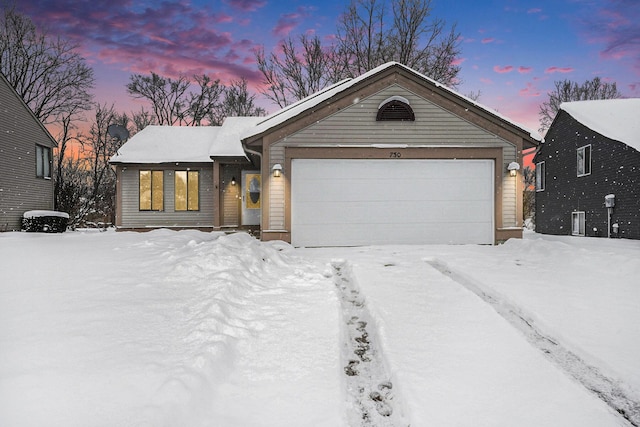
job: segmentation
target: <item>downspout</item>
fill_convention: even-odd
[[[245,143],[242,143],[242,146],[245,152],[258,156],[260,160],[260,169],[262,173],[262,153],[252,150],[246,147]]]

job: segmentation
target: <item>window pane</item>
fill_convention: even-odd
[[[151,210],[151,171],[145,171],[141,170],[139,173],[140,205],[139,210]]]
[[[175,171],[175,211],[182,211],[187,210],[187,171]]]
[[[43,157],[43,176],[46,177],[51,177],[51,173],[50,169],[51,163],[51,158],[50,154],[51,152],[50,148],[44,147],[42,147]]]
[[[36,172],[38,177],[42,177],[43,175],[43,158],[42,154],[43,148],[42,146],[36,145]]]
[[[151,209],[154,210],[163,210],[163,171],[152,171],[152,189],[151,196],[152,194]]]
[[[590,174],[591,172],[591,146],[587,146],[586,148],[585,146],[584,161],[584,173],[586,174]]]
[[[199,183],[199,172],[195,171],[189,171],[188,174],[188,210],[199,210],[199,197],[198,193]]]
[[[577,150],[577,175],[583,175],[584,173],[584,150],[585,149],[581,148]]]
[[[541,191],[545,189],[545,162],[541,162],[536,164],[536,190]]]

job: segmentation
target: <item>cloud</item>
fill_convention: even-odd
[[[180,74],[213,74],[224,82],[241,77],[257,82],[260,77],[253,66],[247,64],[247,57],[252,57],[255,43],[237,43],[231,33],[224,29],[236,18],[219,10],[214,11],[209,7],[197,6],[187,2],[155,2],[143,5],[126,0],[112,0],[108,2],[78,2],[74,0],[41,0],[37,2],[23,2],[19,9],[31,17],[39,28],[50,28],[50,33],[77,42],[89,62],[101,61],[131,72],[147,74],[152,71],[172,78]],[[265,1],[228,1],[233,7],[244,10],[261,7]]]
[[[518,68],[518,72],[521,74],[526,74],[531,72],[532,71],[532,67],[527,67],[521,66],[519,67]]]
[[[267,4],[266,0],[226,0],[223,2],[235,9],[246,12],[252,12],[257,10],[263,7]]]
[[[302,15],[298,13],[290,13],[281,15],[278,21],[272,31],[273,34],[279,37],[284,37],[288,35],[293,29],[299,25],[302,19]]]
[[[496,66],[493,67],[493,70],[497,73],[503,74],[506,73],[513,71],[514,67],[511,65],[509,65],[502,67],[496,65]]]
[[[495,42],[495,39],[493,38],[483,38],[481,41],[482,44],[486,44]]]
[[[468,59],[466,58],[456,58],[450,63],[453,65],[460,65],[466,61]]]
[[[527,83],[526,87],[520,90],[519,92],[519,96],[527,98],[532,97],[537,97],[541,95],[540,91],[536,88],[534,87],[532,83]]]
[[[640,71],[640,3],[636,0],[617,0],[603,3],[602,7],[594,11],[591,10],[587,17],[582,19],[583,33],[589,42],[603,44],[604,48],[599,52],[602,58],[615,60],[630,59]]]
[[[553,67],[549,67],[545,70],[545,74],[562,73],[569,73],[574,71],[574,68],[568,67],[561,67],[551,66]]]
[[[280,15],[279,19],[272,31],[273,34],[278,37],[284,37],[288,36],[291,31],[295,28],[302,23],[302,21],[310,16],[312,11],[316,9],[312,7],[306,7],[302,6],[297,8],[296,12],[288,13]]]
[[[493,84],[493,81],[491,79],[487,78],[480,78],[480,81],[485,84],[489,84],[489,85]]]

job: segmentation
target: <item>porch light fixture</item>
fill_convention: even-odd
[[[272,168],[273,176],[276,177],[276,178],[281,176],[282,172],[283,169],[281,164],[275,164]]]
[[[234,186],[236,185],[236,179],[234,175],[231,180],[231,185]]]
[[[511,162],[508,166],[507,169],[509,172],[510,176],[514,177],[517,175],[517,171],[521,168],[520,167],[519,163],[515,162]]]

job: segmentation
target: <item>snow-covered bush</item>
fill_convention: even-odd
[[[66,229],[69,218],[68,214],[63,212],[43,210],[35,210],[31,211],[28,211],[23,214],[22,225],[22,230],[29,232],[56,232],[63,233]]]

